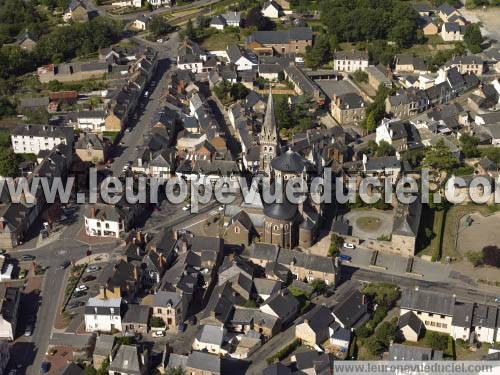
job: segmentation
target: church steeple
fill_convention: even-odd
[[[260,170],[269,173],[270,171],[270,163],[273,158],[277,156],[279,141],[275,115],[273,98],[271,89],[270,88],[264,121],[259,137],[260,151]]]

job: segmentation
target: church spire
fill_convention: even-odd
[[[272,92],[270,88],[268,99],[265,116],[262,131],[262,135],[268,142],[271,141],[277,142],[277,129],[274,109],[274,105]]]
[[[279,142],[277,129],[274,108],[272,93],[270,88],[264,121],[259,137],[260,151],[260,165],[259,169],[267,173],[271,173],[271,161],[276,157],[279,152]]]

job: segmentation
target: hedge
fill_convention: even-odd
[[[285,347],[271,356],[266,359],[267,364],[272,364],[276,359],[281,360],[285,358],[289,355],[296,349],[300,346],[300,341],[299,339],[295,339],[295,340]]]

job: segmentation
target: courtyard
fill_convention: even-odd
[[[352,235],[361,239],[365,240],[369,239],[376,240],[382,237],[388,238],[391,234],[393,225],[393,212],[389,210],[385,211],[373,209],[357,209],[351,211],[344,215],[344,219],[346,219],[352,227]]]

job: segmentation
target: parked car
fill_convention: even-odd
[[[75,288],[75,292],[85,291],[88,290],[88,286],[87,286],[83,284],[81,285],[80,285]]]
[[[157,330],[153,332],[153,337],[164,337],[165,335],[165,331],[163,330]]]
[[[179,333],[183,333],[186,329],[186,324],[182,323],[180,323],[177,328]]]
[[[67,260],[65,261],[58,266],[58,270],[66,269],[70,264],[70,261]]]
[[[41,366],[40,371],[41,374],[45,374],[49,372],[51,364],[49,363],[51,362],[42,362]]]
[[[147,91],[144,92],[144,96],[146,99],[149,95],[149,92]]]
[[[98,271],[100,268],[100,267],[95,265],[91,265],[87,267],[85,271],[86,273],[90,273]]]
[[[21,259],[23,261],[32,261],[36,259],[36,256],[30,255],[23,255]]]
[[[87,275],[82,278],[82,281],[86,283],[92,281],[96,280],[96,277],[92,275]]]
[[[190,210],[191,206],[190,204],[187,205],[182,208],[183,211],[187,211]]]
[[[73,309],[83,306],[85,303],[82,301],[72,301],[74,302],[70,302],[67,306],[68,309]]]
[[[500,303],[500,296],[496,296],[498,297],[495,297],[495,301],[496,303]]]
[[[341,254],[337,257],[342,261],[351,261],[352,257],[351,259],[351,256],[343,254]]]
[[[355,249],[355,245],[350,243],[345,242],[343,245],[344,248],[349,249]]]
[[[80,291],[78,292],[77,292],[73,294],[73,298],[79,298],[83,297],[87,295],[87,292],[85,291]]]
[[[30,323],[29,322],[26,326],[24,334],[24,336],[27,336],[28,337],[32,335],[33,331],[33,325]]]
[[[196,324],[197,320],[196,316],[194,315],[190,317],[189,316],[188,322],[189,324],[194,325]]]

